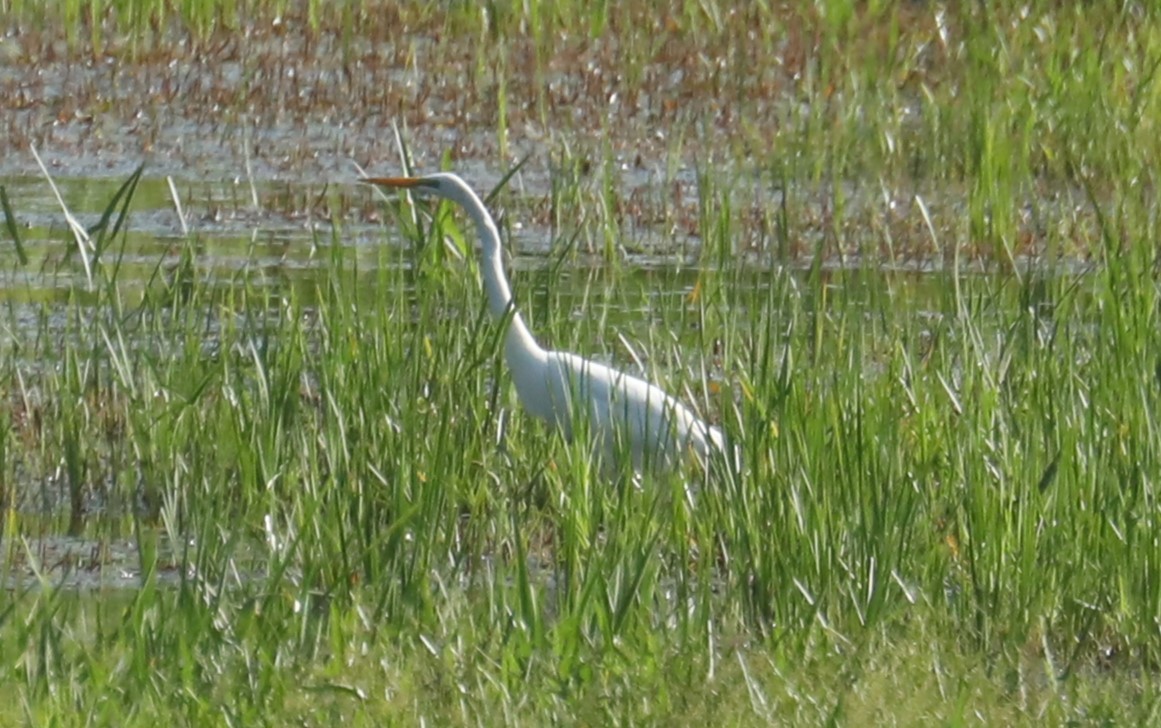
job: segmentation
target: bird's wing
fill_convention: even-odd
[[[561,405],[556,407],[558,425],[571,437],[574,417],[578,414],[573,403],[582,403],[589,434],[604,440],[606,447],[615,447],[618,438],[626,438],[635,458],[640,459],[646,450],[653,456],[673,457],[681,447],[692,446],[703,455],[711,430],[690,409],[658,387],[640,378],[567,352],[551,352],[549,356],[552,363],[549,386],[553,399]]]

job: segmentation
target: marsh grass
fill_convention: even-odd
[[[653,107],[667,144],[657,192],[634,197],[622,173],[624,117],[560,119],[552,87],[521,82],[527,72],[549,78],[577,33],[625,32],[648,15],[636,4],[412,7],[399,11],[418,26],[473,40],[475,74],[490,73],[504,103],[491,130],[502,149],[534,112],[559,132],[546,202],[499,193],[504,220],[542,214],[554,243],[545,266],[513,274],[518,301],[541,340],[653,377],[723,427],[742,451],[743,469],[713,473],[690,504],[683,477],[632,479],[601,474],[583,442],[565,443],[521,413],[499,356],[501,332],[485,315],[469,231],[452,208],[365,196],[385,220],[373,257],[344,243],[342,218],[313,240],[320,270],[308,287],[267,285],[249,268],[207,271],[196,232],[142,278],[120,263],[139,172],[110,194],[87,244],[67,230],[45,243],[13,223],[20,213],[2,193],[10,281],[36,274],[68,293],[61,301],[6,306],[0,441],[4,600],[0,605],[0,723],[56,724],[349,723],[775,723],[1156,721],[1161,574],[1157,544],[1158,342],[1153,183],[1156,29],[1147,9],[1100,4],[1019,18],[1020,8],[908,16],[913,6],[827,2],[786,15],[732,13],[713,3],[673,3],[617,55],[626,100],[682,47],[730,48],[713,73],[689,62],[685,112]],[[178,14],[193,34],[226,33],[239,6],[161,4],[116,16],[147,46],[146,19]],[[670,266],[635,271],[625,253],[645,246],[642,219],[686,235]],[[107,551],[130,543],[133,563],[47,559],[38,541],[65,533]],[[92,17],[113,17],[95,3],[52,8],[5,2],[12,14],[62,13],[101,42]],[[775,47],[798,100],[766,107],[758,90],[787,81],[752,62]],[[608,110],[610,88],[596,72],[572,88],[574,105]],[[672,191],[690,155],[696,155],[692,218]],[[310,4],[263,6],[254,13],[304,12],[322,32],[331,18]],[[338,16],[376,36],[371,7],[349,2]],[[915,204],[888,213],[866,204],[868,188],[891,205],[903,187]],[[136,588],[109,588],[101,568],[130,570]],[[93,591],[71,588],[69,570],[97,570]],[[599,144],[578,141],[577,128],[605,129]],[[908,271],[919,250],[930,273]]]
[[[119,295],[114,254],[95,258],[91,298],[83,275],[63,333],[17,328],[26,357],[4,367],[10,391],[3,459],[6,483],[64,482],[69,530],[99,540],[128,537],[136,547],[140,588],[90,597],[53,583],[56,570],[40,564],[41,582],[16,590],[2,618],[12,720],[142,722],[166,716],[248,723],[358,715],[365,723],[422,714],[435,721],[630,720],[724,712],[740,720],[826,721],[887,713],[933,717],[1071,715],[1073,700],[1118,717],[1149,715],[1159,590],[1153,537],[1157,328],[1155,293],[1147,247],[1121,245],[1114,231],[1140,229],[1151,204],[1139,198],[1101,212],[1104,261],[1083,273],[938,274],[937,281],[875,269],[754,270],[720,253],[735,236],[729,190],[709,184],[703,200],[704,260],[688,274],[673,269],[642,277],[612,267],[583,282],[551,271],[516,277],[531,320],[547,342],[641,369],[697,405],[741,444],[745,468],[706,484],[690,507],[681,478],[608,483],[582,443],[562,443],[519,412],[499,361],[499,331],[485,315],[471,260],[447,255],[460,235],[453,210],[392,202],[379,263],[365,271],[338,240],[316,240],[326,271],[308,298],[253,285],[241,272],[232,287],[209,285],[196,268],[154,279],[137,301]],[[5,523],[6,574],[33,521],[10,506]],[[654,315],[622,328],[622,346],[608,335],[622,324],[583,312],[642,308]]]

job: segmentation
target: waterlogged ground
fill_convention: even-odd
[[[13,595],[46,588],[89,592],[140,588],[143,580],[142,557],[136,540],[122,536],[74,537],[58,535],[55,528],[40,536],[35,535],[31,527],[21,540],[4,540],[4,589]],[[182,580],[182,557],[171,544],[162,543],[157,554],[158,562],[149,561],[150,580],[172,587]],[[260,578],[260,574],[249,565],[247,578]],[[194,574],[186,573],[185,579],[196,578]]]
[[[870,255],[898,264],[940,263],[949,245],[996,253],[990,234],[1006,236],[1007,257],[1086,253],[1074,228],[1089,221],[1082,187],[1066,179],[1007,180],[1009,169],[986,170],[992,190],[962,176],[987,160],[967,158],[952,137],[971,115],[940,128],[945,101],[964,92],[956,56],[973,52],[953,40],[970,22],[923,3],[904,3],[890,21],[867,16],[865,43],[838,57],[807,14],[787,11],[770,18],[737,8],[705,25],[674,12],[626,14],[650,32],[647,43],[563,27],[481,45],[461,35],[481,21],[472,13],[442,15],[407,6],[345,9],[335,18],[284,12],[197,40],[175,32],[173,42],[146,41],[112,32],[69,40],[31,23],[18,24],[0,42],[0,97],[9,101],[0,123],[0,176],[18,199],[22,220],[36,226],[53,207],[29,147],[38,147],[51,174],[63,179],[71,201],[101,199],[101,181],[113,186],[145,162],[148,182],[135,227],[151,237],[181,235],[182,225],[163,180],[172,176],[190,230],[222,239],[284,239],[334,221],[350,226],[343,237],[358,240],[363,225],[379,213],[369,193],[352,188],[359,167],[386,174],[402,168],[396,128],[404,135],[419,171],[449,165],[486,190],[517,160],[529,160],[513,187],[530,202],[519,214],[529,249],[542,252],[557,236],[572,236],[576,220],[605,219],[629,253],[696,249],[704,235],[705,181],[730,195],[739,253],[796,261],[821,251],[829,260]],[[1047,46],[1067,30],[1047,14],[1012,29]],[[885,54],[901,67],[897,88],[879,89],[874,75]],[[827,62],[850,67],[849,89],[826,85]],[[965,211],[982,233],[964,237]],[[601,249],[604,241],[587,231],[580,242]],[[884,106],[872,116],[859,112],[870,101]],[[992,195],[1006,195],[1004,209],[990,208]],[[1036,144],[1020,151],[1042,165]],[[1139,49],[1127,47],[1124,64],[1131,65]],[[485,26],[510,22],[484,13]],[[991,132],[965,126],[968,138]],[[1036,112],[1034,95],[1020,114]]]
[[[1146,6],[947,6],[928,2],[728,6],[710,2],[618,5],[359,3],[226,6],[60,9],[0,1],[0,182],[7,204],[0,232],[0,588],[0,655],[17,668],[0,686],[0,723],[193,724],[473,723],[1141,724],[1156,723],[1159,614],[1155,475],[1161,462],[1156,269],[1157,23]],[[491,205],[504,229],[517,302],[543,341],[658,379],[742,445],[745,469],[684,508],[684,481],[609,486],[581,453],[528,420],[512,396],[475,276],[471,229],[434,206],[402,204],[358,183],[361,172],[392,173],[453,168],[486,193],[518,167]]]

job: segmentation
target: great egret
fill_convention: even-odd
[[[628,446],[636,471],[653,464],[673,468],[688,456],[696,456],[704,466],[715,451],[727,451],[723,432],[699,419],[692,410],[654,384],[566,351],[547,351],[540,346],[516,310],[503,266],[501,240],[493,219],[478,196],[459,176],[447,172],[418,177],[367,177],[363,181],[380,187],[409,189],[443,198],[460,205],[475,223],[482,247],[482,276],[491,315],[508,326],[505,336],[505,356],[521,403],[530,414],[560,429],[571,440],[577,415],[585,417],[587,426],[603,456],[615,459],[622,446]],[[583,409],[577,412],[572,405],[579,399]]]

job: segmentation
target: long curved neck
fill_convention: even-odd
[[[542,350],[516,309],[503,265],[503,258],[499,232],[483,205],[477,198],[474,202],[484,214],[473,214],[482,246],[481,257],[481,273],[491,315],[499,322],[508,321],[505,343],[506,353],[509,359],[521,353],[538,353]]]

